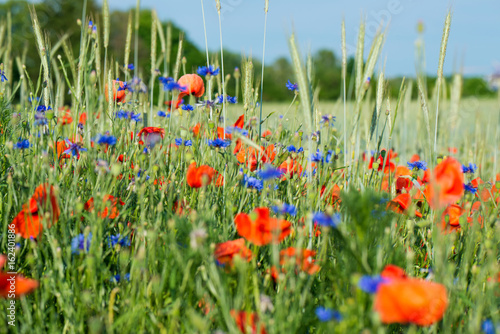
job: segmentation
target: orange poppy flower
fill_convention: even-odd
[[[405,271],[401,268],[395,265],[389,264],[390,265],[386,265],[380,275],[383,278],[388,279],[407,278]]]
[[[283,173],[282,180],[286,180],[288,178],[293,178],[294,175],[298,175],[300,176],[302,174],[303,170],[302,166],[294,159],[289,158],[281,164],[277,169]]]
[[[72,123],[73,119],[71,115],[71,111],[72,110],[68,109],[64,111],[63,110],[63,115],[59,117],[58,122],[58,123],[63,125],[67,125]]]
[[[113,80],[112,85],[113,99],[118,102],[125,102],[126,92],[125,83],[121,81]],[[109,102],[108,89],[108,85],[106,82],[104,94],[107,102]],[[117,89],[117,85],[118,86],[120,90]]]
[[[63,141],[57,141],[56,144],[56,150],[58,159],[67,159],[71,158],[71,155],[63,153],[69,148],[69,147],[66,142],[67,141],[61,140]]]
[[[139,144],[154,147],[158,142],[164,138],[165,134],[165,130],[161,128],[155,127],[145,127],[139,131],[138,136],[139,140]],[[143,139],[143,135],[144,137],[144,142]]]
[[[419,161],[421,160],[420,156],[417,154],[415,154],[411,157],[410,162],[414,162]]]
[[[251,250],[246,247],[244,238],[238,239],[217,244],[215,248],[214,256],[217,262],[222,265],[227,265],[232,266],[234,257],[239,256],[243,259],[249,261],[251,260],[252,254]]]
[[[204,81],[199,75],[195,74],[187,74],[178,79],[177,84],[185,88],[179,93],[178,99],[176,103],[176,109],[182,102],[182,98],[189,95],[193,95],[197,97],[201,97],[205,92]]]
[[[458,149],[455,147],[449,147],[448,149],[449,153],[453,154],[457,154],[458,153]]]
[[[103,219],[107,217],[111,219],[117,218],[119,214],[118,205],[123,206],[126,204],[122,200],[111,195],[105,195],[103,198],[103,204],[106,206],[103,211],[97,214]],[[93,212],[94,208],[94,198],[92,197],[84,204],[84,210],[89,212]],[[109,208],[108,207],[108,202],[110,203]]]
[[[377,158],[378,167],[377,168],[378,171],[382,171],[384,168],[384,173],[394,172],[396,168],[396,167],[395,163],[390,160],[395,158],[399,155],[391,149],[388,154],[386,149],[384,149],[380,151],[385,153],[385,157],[382,156],[382,154],[379,154]],[[373,155],[370,160],[368,168],[372,169],[375,162],[375,158]],[[385,164],[385,170],[384,167],[384,162]]]
[[[218,127],[217,130],[217,137],[220,139],[232,139],[232,135],[226,132],[225,131],[223,127]],[[244,114],[240,116],[234,124],[233,127],[243,129],[244,125]]]
[[[248,313],[245,311],[241,311],[231,310],[230,313],[234,319],[239,330],[244,334],[250,333],[253,334],[267,334],[265,327],[260,323],[257,314],[253,313]],[[257,330],[260,329],[260,331]]]
[[[201,123],[197,123],[194,127],[190,128],[190,131],[192,131],[194,136],[196,137],[199,136],[200,131],[201,127]]]
[[[272,136],[272,132],[269,130],[267,130],[262,133],[262,138],[266,138],[268,136]]]
[[[458,230],[460,229],[460,225],[459,220],[460,216],[465,212],[461,206],[454,204],[450,204],[444,211],[442,215],[441,220],[443,230],[448,229],[451,231]]]
[[[238,128],[243,129],[245,120],[244,119],[244,114],[240,116],[239,117],[236,122],[235,122],[233,126]]]
[[[240,213],[236,215],[234,220],[238,234],[254,244],[260,246],[266,245],[272,243],[278,243],[284,240],[291,232],[291,222],[282,219],[270,218],[270,210],[267,208],[257,208],[253,211],[257,216],[253,222],[249,215],[244,213]]]
[[[435,209],[444,207],[457,201],[461,198],[464,192],[464,177],[461,164],[453,158],[447,158],[435,167],[433,175],[431,177],[431,181],[426,188],[424,193],[431,208]]]
[[[48,184],[42,184],[36,188],[34,193],[30,200],[29,205],[24,204],[22,209],[11,223],[15,225],[15,233],[20,235],[24,238],[37,238],[43,229],[42,218],[39,214],[40,207],[46,212],[49,212],[52,218],[47,227],[50,227],[52,223],[56,223],[60,215],[60,211],[53,186],[50,186],[49,195],[47,192]]]
[[[392,200],[388,203],[387,208],[397,213],[401,214],[405,214],[408,208],[410,207],[411,203],[411,198],[410,194],[406,193],[397,195],[393,200]],[[422,217],[421,213],[417,211],[415,211],[415,215],[418,217]]]
[[[207,185],[211,183],[214,178],[218,173],[216,170],[211,167],[206,165],[202,165],[196,168],[196,162],[192,162],[188,168],[186,175],[187,184],[193,188],[200,188]],[[215,186],[223,186],[223,179],[222,175],[218,175]]]
[[[407,176],[412,176],[412,173],[408,167],[404,166],[398,166],[396,167],[395,178],[397,178]]]
[[[38,281],[32,279],[26,278],[19,274],[8,274],[0,271],[0,297],[9,299],[13,297],[18,298],[21,296],[31,292],[36,289],[39,285]]]
[[[374,308],[379,314],[383,323],[400,323],[404,324],[409,323],[416,324],[422,326],[428,326],[438,321],[442,318],[445,311],[448,305],[447,291],[443,285],[425,280],[408,278],[409,279],[394,279],[387,283],[380,285],[375,298]]]
[[[80,114],[79,119],[79,124],[85,125],[87,120],[87,114],[88,113],[84,112]]]
[[[297,249],[293,247],[290,247],[281,251],[280,252],[280,265],[283,266],[287,264],[291,260],[295,262],[295,264],[301,268],[301,270],[311,275],[315,274],[320,270],[320,266],[316,264],[313,258],[316,254],[316,252],[308,249]]]

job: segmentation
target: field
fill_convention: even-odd
[[[33,28],[42,60],[38,78],[31,78],[19,58],[13,60],[0,28],[0,75],[0,201],[1,239],[0,308],[5,321],[0,333],[464,333],[500,332],[500,253],[500,99],[461,98],[461,74],[445,81],[440,60],[437,89],[428,92],[424,73],[402,83],[397,100],[388,96],[384,73],[375,71],[384,34],[376,35],[368,58],[358,51],[353,82],[344,85],[353,94],[334,102],[318,101],[310,66],[290,36],[290,51],[294,65],[289,84],[283,82],[291,97],[288,104],[260,101],[260,72],[242,58],[241,77],[224,76],[220,54],[209,55],[210,67],[203,63],[195,74],[182,68],[182,48],[168,64],[166,54],[156,54],[156,44],[151,47],[152,67],[131,63],[132,30],[126,41],[124,59],[117,61],[106,55],[110,24],[93,25],[83,13],[80,54],[71,58],[60,45],[48,46],[32,9]],[[440,58],[444,63],[450,21],[446,20]],[[153,20],[154,43],[168,44]],[[237,100],[224,94],[228,84],[237,86]],[[417,87],[418,97],[411,97],[412,87]],[[22,75],[11,77],[15,66]],[[145,81],[134,76],[146,72]],[[358,46],[365,44],[361,34]]]

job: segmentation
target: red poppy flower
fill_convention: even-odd
[[[67,159],[71,158],[71,154],[67,154],[63,153],[68,149],[69,149],[69,145],[67,145],[66,141],[62,140],[63,141],[57,141],[56,144],[56,151],[58,159]]]
[[[242,311],[231,310],[230,313],[234,319],[241,333],[245,334],[249,333],[254,334],[267,334],[267,333],[263,325],[259,323],[258,316],[254,313],[249,313]]]
[[[205,91],[204,82],[202,78],[196,74],[186,74],[179,79],[177,83],[184,88],[179,94],[178,99],[176,105],[176,109],[180,105],[182,98],[189,95],[193,95],[197,97],[201,97]]]
[[[272,132],[269,130],[267,130],[262,133],[262,138],[266,138],[268,136],[272,136]]]
[[[441,220],[443,230],[449,229],[450,231],[459,230],[460,228],[459,218],[461,217],[464,212],[463,208],[461,206],[454,204],[450,204],[444,211],[442,215]]]
[[[24,204],[22,209],[11,223],[15,225],[15,229],[16,234],[20,234],[23,238],[37,238],[43,230],[42,219],[44,219],[40,215],[40,209],[50,214],[52,218],[46,227],[50,227],[52,223],[56,223],[60,215],[60,211],[53,186],[50,186],[48,194],[47,192],[48,184],[42,184],[36,188],[34,193],[30,200],[29,205]]]
[[[320,270],[320,266],[315,263],[314,256],[316,256],[316,252],[308,249],[299,249],[292,247],[290,247],[281,251],[280,252],[280,265],[283,266],[292,261],[301,268],[301,270],[311,275],[315,274]]]
[[[192,131],[194,136],[196,137],[199,136],[200,131],[201,127],[201,124],[199,123],[197,123],[194,127],[190,128],[190,131]]]
[[[121,102],[125,102],[126,92],[125,88],[124,90],[125,84],[125,83],[121,81],[112,80],[112,87],[113,97],[114,101]],[[108,84],[106,83],[105,88],[105,90],[104,94],[107,102],[109,102],[108,89]],[[117,85],[121,89],[119,90],[117,89]]]
[[[73,119],[71,115],[71,110],[69,109],[65,110],[64,112],[64,110],[62,111],[63,115],[59,117],[58,122],[58,123],[63,125],[67,125],[72,123]]]
[[[428,326],[438,321],[442,318],[445,311],[448,305],[447,291],[443,285],[429,281],[411,278],[401,279],[396,278],[387,283],[381,284],[375,297],[374,308],[379,314],[383,323],[400,323],[404,324],[409,323],[416,324],[422,326]]]
[[[123,206],[126,204],[122,200],[111,195],[105,195],[103,198],[103,203],[105,207],[103,211],[97,214],[103,219],[107,217],[111,219],[117,218],[119,214],[118,205]],[[84,210],[89,212],[93,212],[94,208],[94,198],[92,197],[84,204]]]
[[[421,160],[420,156],[417,154],[415,154],[411,157],[410,162],[414,162],[419,161]]]
[[[196,163],[194,162],[189,165],[187,172],[186,178],[188,185],[193,188],[200,188],[207,185],[211,183],[213,179],[218,173],[216,170],[209,166],[205,165],[201,165],[200,167],[196,167]],[[223,185],[223,180],[222,175],[219,175],[216,182],[216,186],[220,186]]]
[[[399,155],[392,150],[389,150],[389,153],[387,153],[387,150],[383,149],[380,153],[384,152],[385,157],[380,154],[378,155],[377,160],[378,165],[377,170],[381,172],[384,168],[384,173],[394,172],[394,171],[396,167],[395,163],[391,161],[391,160],[395,158]],[[375,157],[372,156],[368,167],[370,169],[372,169],[375,162]],[[385,165],[385,170],[384,167],[384,163]]]
[[[257,216],[253,221],[248,214],[242,213],[237,214],[234,220],[238,234],[254,244],[260,246],[266,245],[272,243],[278,243],[285,239],[291,232],[291,222],[282,219],[270,218],[270,212],[268,208],[256,208],[254,212]]]
[[[405,271],[401,268],[395,265],[389,264],[390,265],[386,265],[380,275],[382,278],[389,279],[394,279],[401,278],[399,279],[407,278]]]
[[[8,274],[4,272],[0,272],[0,297],[9,299],[13,297],[18,298],[21,296],[31,292],[36,289],[39,285],[38,281],[32,279],[26,278],[19,274]]]
[[[424,192],[429,204],[433,209],[442,208],[459,200],[462,196],[464,192],[464,177],[461,164],[453,158],[447,158],[435,167],[433,175],[431,176],[431,180]]]
[[[88,113],[84,112],[80,114],[79,119],[79,123],[83,125],[87,124],[86,123],[87,118],[87,114]]]
[[[220,139],[232,139],[232,135],[226,132],[223,127],[218,127],[217,130],[217,137]],[[241,129],[243,129],[244,125],[244,114],[240,116],[234,124],[233,127]]]
[[[146,144],[146,146],[155,146],[160,140],[164,138],[165,134],[165,130],[163,128],[153,127],[145,127],[139,131],[138,136],[139,140],[139,144],[143,145]],[[144,142],[143,139],[143,135],[144,137]]]
[[[289,158],[281,164],[277,169],[283,173],[282,180],[286,180],[288,178],[293,178],[294,175],[298,175],[300,176],[302,174],[303,170],[302,166],[294,159]]]
[[[252,252],[246,247],[244,238],[238,239],[217,244],[215,248],[214,256],[216,260],[222,265],[226,265],[232,266],[234,257],[239,256],[245,260],[250,261],[252,256]]]
[[[401,214],[405,214],[407,211],[411,204],[411,198],[410,194],[406,193],[402,194],[400,194],[388,203],[387,208],[397,213]],[[421,213],[417,211],[415,211],[415,215],[418,217],[422,217]]]

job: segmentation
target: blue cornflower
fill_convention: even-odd
[[[232,134],[233,132],[237,132],[244,136],[247,136],[248,134],[248,130],[242,129],[238,127],[230,126],[228,127],[226,127],[226,133],[228,134]]]
[[[183,105],[181,108],[182,110],[187,111],[193,111],[194,109],[194,107],[193,106],[188,104],[189,105]]]
[[[17,143],[14,146],[15,149],[19,149],[23,150],[29,148],[31,145],[28,139],[23,139],[25,140],[21,140]]]
[[[251,188],[259,190],[262,190],[263,188],[263,181],[253,177],[249,177],[248,175],[244,175],[243,183],[247,188]]]
[[[290,204],[283,203],[281,207],[279,206],[274,206],[273,205],[272,210],[277,213],[284,214],[282,215],[288,214],[292,216],[296,216],[297,212],[297,208],[294,205]]]
[[[206,76],[208,75],[215,76],[219,74],[219,68],[215,69],[213,65],[209,65],[209,66],[198,67],[197,73],[201,76]]]
[[[237,99],[236,97],[232,97],[228,95],[226,95],[225,102],[228,102],[232,104],[236,104],[237,103]],[[216,101],[218,104],[222,104],[224,101],[223,97],[222,96],[218,96],[216,100]]]
[[[128,64],[127,66],[128,70],[134,70],[135,68],[134,64]]]
[[[291,145],[287,147],[288,152],[293,153],[299,153],[303,152],[303,148],[301,146],[298,150],[294,145]]]
[[[470,193],[475,194],[477,191],[477,189],[470,184],[464,184],[464,187],[465,191],[469,192]]]
[[[330,163],[335,156],[335,155],[334,151],[330,150],[328,150],[326,156],[325,161],[327,162],[325,163]]]
[[[310,156],[310,161],[315,162],[322,162],[323,160],[323,156],[322,152],[319,151],[319,148],[315,153]]]
[[[379,287],[382,283],[387,283],[388,281],[389,280],[383,278],[380,276],[370,276],[366,275],[361,277],[361,278],[358,282],[358,287],[363,291],[367,293],[373,294],[377,292]]]
[[[313,222],[314,222],[321,226],[333,227],[335,228],[340,222],[340,216],[339,214],[335,214],[332,216],[330,216],[322,212],[315,212],[313,216]]]
[[[117,138],[113,136],[111,136],[101,135],[98,140],[97,143],[100,145],[111,145],[111,146],[116,144],[117,140]]]
[[[115,246],[118,244],[123,247],[132,245],[131,244],[130,242],[130,238],[126,237],[122,237],[121,234],[116,234],[118,235],[112,235],[109,237],[108,238],[108,243],[110,247],[114,247]]]
[[[116,274],[118,275],[115,275],[110,279],[111,281],[116,283],[120,282],[121,278],[120,274]],[[128,281],[130,281],[130,273],[128,273],[124,275],[124,278]]]
[[[298,91],[298,85],[297,83],[293,84],[292,84],[289,79],[288,82],[286,84],[286,88],[291,91]]]
[[[173,78],[169,77],[165,78],[166,77],[160,77],[159,79],[162,84],[163,84],[164,90],[168,91],[177,90],[181,91],[186,89],[186,87],[180,86]]]
[[[133,112],[131,112],[129,118],[137,123],[141,121],[141,117],[140,119],[141,114],[140,113],[136,114]]]
[[[468,173],[473,174],[475,173],[477,169],[477,165],[470,162],[468,166],[464,165],[462,165],[462,169],[463,173]]]
[[[414,162],[408,162],[407,164],[410,169],[423,170],[427,170],[427,163],[424,161],[418,161]]]
[[[164,85],[165,85],[169,83],[174,81],[174,79],[170,77],[163,77],[161,76],[157,79]]]
[[[118,118],[126,118],[124,119],[128,118],[128,113],[126,111],[120,110],[116,112],[115,117]]]
[[[0,74],[1,82],[8,81],[6,75],[5,77],[5,73],[4,71],[0,69]]]
[[[80,251],[88,252],[90,245],[92,237],[92,233],[89,233],[86,239],[84,235],[85,234],[80,234],[72,239],[71,245],[71,249],[73,254],[80,254]]]
[[[182,138],[177,138],[173,141],[175,141],[175,145],[177,146],[181,146],[183,141]]]
[[[279,178],[283,175],[283,172],[270,166],[268,166],[267,169],[258,171],[257,174],[261,179],[265,181],[270,179]]]
[[[157,114],[159,117],[165,117],[168,115],[163,111],[158,111]]]
[[[320,118],[322,118],[321,123],[332,123],[336,121],[336,117],[330,114],[326,115],[324,115]]]
[[[128,112],[121,110],[120,110],[116,113],[115,117],[117,118],[120,118],[132,120],[138,123],[139,122],[141,121],[141,117],[140,119],[141,114],[140,113]]]
[[[50,110],[52,110],[51,106],[39,105],[36,110],[38,112],[44,112]]]
[[[492,320],[490,319],[484,320],[481,326],[483,333],[488,334],[495,334],[496,332],[495,326]]]
[[[184,142],[184,146],[186,146],[191,147],[192,145],[192,141],[190,140],[185,140]]]
[[[78,156],[80,151],[87,151],[87,149],[85,148],[83,148],[82,144],[78,143],[73,143],[66,139],[66,144],[70,147],[62,153],[67,154],[71,153],[74,156]]]
[[[217,139],[208,141],[208,145],[213,147],[220,148],[226,148],[226,147],[230,146],[231,143],[230,140],[225,140],[218,138]]]
[[[338,311],[331,309],[325,308],[320,306],[316,308],[315,312],[318,318],[321,322],[327,322],[331,320],[341,321],[342,320],[342,316]]]

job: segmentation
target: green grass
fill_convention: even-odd
[[[150,108],[149,102],[159,97],[136,92],[126,97],[131,104],[106,103],[104,84],[120,75],[112,62],[98,64],[109,72],[96,75],[96,48],[88,47],[80,54],[82,66],[72,74],[66,57],[49,56],[48,63],[55,67],[47,86],[40,80],[14,78],[0,84],[0,160],[0,190],[1,250],[7,252],[7,227],[30,198],[37,186],[46,182],[54,186],[61,213],[56,224],[45,228],[36,241],[17,237],[16,271],[41,283],[36,290],[16,301],[16,327],[1,326],[0,332],[46,333],[183,333],[238,332],[231,310],[255,312],[269,333],[479,333],[486,318],[500,324],[498,283],[500,230],[498,204],[491,200],[480,204],[484,227],[475,220],[470,226],[465,213],[460,219],[461,231],[447,234],[440,229],[442,210],[431,210],[425,202],[420,209],[424,218],[386,211],[387,201],[395,197],[393,173],[389,191],[380,190],[384,174],[368,169],[368,161],[363,161],[361,153],[391,147],[399,154],[394,163],[404,166],[416,153],[432,167],[448,155],[448,147],[458,147],[457,159],[464,164],[475,163],[480,167],[474,177],[481,177],[486,183],[480,188],[492,188],[497,172],[499,105],[497,100],[463,99],[459,105],[458,122],[453,121],[452,101],[446,93],[440,98],[436,156],[432,152],[420,101],[409,100],[401,89],[401,101],[383,99],[379,118],[373,117],[377,96],[360,91],[359,100],[347,103],[347,120],[343,119],[344,102],[322,103],[314,97],[314,80],[298,60],[296,71],[305,73],[296,102],[290,92],[290,105],[264,102],[262,131],[269,129],[273,135],[262,140],[258,139],[258,98],[251,86],[242,83],[241,102],[227,108],[227,125],[233,124],[242,113],[249,133],[247,144],[276,145],[275,167],[294,156],[306,169],[308,157],[317,150],[335,152],[332,162],[318,163],[315,175],[265,181],[263,190],[249,189],[242,184],[243,174],[257,176],[238,161],[233,153],[236,134],[229,149],[211,149],[205,142],[214,138],[221,106],[213,108],[213,121],[204,107],[165,118],[156,117],[157,107]],[[373,307],[374,296],[361,291],[356,284],[362,275],[378,275],[388,263],[403,267],[409,276],[425,278],[445,285],[450,301],[442,320],[429,327],[399,324],[383,325]],[[292,223],[293,233],[278,245],[255,246],[247,242],[254,255],[250,262],[235,260],[234,268],[221,268],[213,258],[216,244],[239,238],[233,216],[260,207],[270,207],[284,203],[296,205],[297,215],[284,217]],[[290,264],[274,283],[268,270],[279,265],[279,251],[289,247],[314,249],[320,272],[310,275]],[[113,117],[119,109],[140,112],[149,125],[166,129],[165,138],[146,154],[136,139],[130,141],[130,131],[137,133],[144,125]],[[191,162],[212,167],[224,176],[224,187],[207,186],[196,190],[186,184],[186,171]],[[79,115],[84,111],[89,116],[83,130],[83,146],[89,150],[66,160],[58,160],[54,142],[75,136]],[[309,238],[313,212],[339,213],[342,219],[337,228],[321,228],[321,236]],[[64,126],[56,122],[69,85],[82,88],[82,94],[74,95],[71,108],[74,123]],[[102,198],[109,193],[125,202],[116,219],[103,218],[96,213],[104,209]],[[30,103],[27,97],[41,97],[40,104],[47,98],[55,112],[47,112],[48,126],[35,125],[36,102]],[[320,322],[314,310],[320,306],[339,310],[343,319],[339,321]],[[323,185],[329,193],[335,184],[342,188],[341,205],[332,206],[320,193]],[[71,243],[74,237],[93,233],[89,249],[74,254]],[[107,150],[90,142],[107,131],[119,140]],[[131,239],[130,246],[110,246],[107,238],[118,233]],[[348,142],[348,170],[344,164],[344,130],[348,141],[360,111],[353,142]],[[436,97],[430,91],[428,100],[432,131],[436,109]],[[192,140],[192,147],[171,148],[175,137]],[[467,193],[458,202],[466,209],[479,198]],[[204,135],[195,138],[189,129],[199,122],[204,126]],[[28,139],[32,146],[24,151],[14,148],[19,138]],[[321,115],[336,115],[334,126],[320,124]],[[95,200],[95,212],[84,211],[84,205],[92,196]],[[285,149],[290,145],[305,148],[303,153],[292,155]],[[304,109],[303,87],[310,88],[309,105]],[[214,92],[221,91],[219,76],[211,80]],[[175,213],[176,203],[185,203],[184,214]],[[83,48],[95,37],[83,33]],[[0,309],[5,310],[10,300],[0,298]],[[321,134],[311,141],[308,127]],[[123,163],[116,161],[121,153],[127,158]],[[118,282],[111,280],[118,273],[123,278]],[[108,168],[96,168],[98,161]],[[448,93],[452,83],[445,82]],[[232,77],[227,84],[236,84]]]

